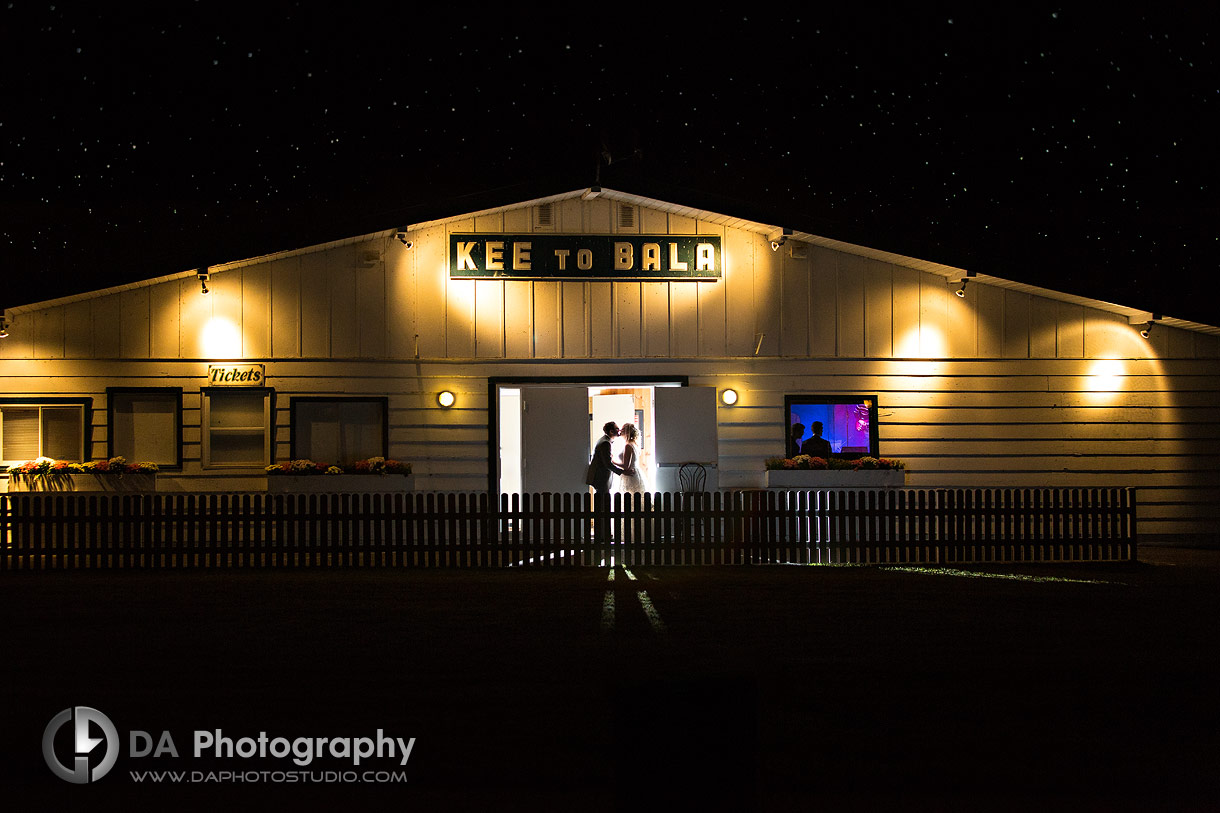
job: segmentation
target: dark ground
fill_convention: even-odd
[[[545,810],[1030,809],[1211,809],[1220,795],[1220,552],[1146,547],[1139,563],[974,567],[980,573],[1038,577],[1020,580],[858,567],[637,568],[608,582],[608,569],[503,571],[64,572],[3,574],[3,785],[7,809],[207,809],[275,805],[286,809]],[[282,761],[194,759],[190,732],[217,727],[230,736],[372,736],[377,731],[417,739],[404,784],[135,784],[133,769],[223,770],[300,769]],[[124,754],[111,773],[93,785],[71,785],[53,777],[40,755],[41,734],[54,713],[79,704],[107,713],[119,730]],[[172,732],[181,758],[133,759],[125,754],[131,729]],[[603,629],[606,591],[615,596],[614,628]],[[653,628],[637,593],[643,590],[664,629]],[[322,759],[311,770],[349,768],[342,759]]]

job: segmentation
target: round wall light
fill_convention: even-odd
[[[727,406],[731,406],[736,404],[738,400],[738,394],[736,390],[728,388],[723,390],[720,398],[723,404]]]
[[[438,393],[437,400],[438,404],[443,408],[449,408],[453,406],[456,400],[456,398],[453,392],[446,390]]]

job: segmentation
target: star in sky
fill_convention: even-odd
[[[392,227],[403,213],[449,207],[477,193],[558,192],[594,182],[772,222],[978,271],[1212,323],[1220,317],[1206,293],[1220,253],[1214,147],[1220,86],[1207,13],[1111,11],[1102,19],[1077,11],[823,12],[804,7],[667,10],[636,16],[574,11],[555,19],[504,13],[389,13],[382,7],[309,8],[292,4],[227,18],[200,4],[154,14],[10,3],[0,10],[4,104],[0,118],[0,264],[21,283],[9,285],[2,307]]]

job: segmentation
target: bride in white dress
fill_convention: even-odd
[[[626,442],[622,454],[620,464],[624,471],[620,479],[621,492],[634,494],[643,493],[647,490],[644,477],[640,467],[638,443],[639,437],[639,431],[633,424],[627,423],[622,426],[621,433]]]

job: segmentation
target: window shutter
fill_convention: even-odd
[[[39,424],[37,407],[2,407],[0,411],[0,436],[3,446],[0,452],[0,459],[11,461],[24,461],[33,459],[39,456]]]

